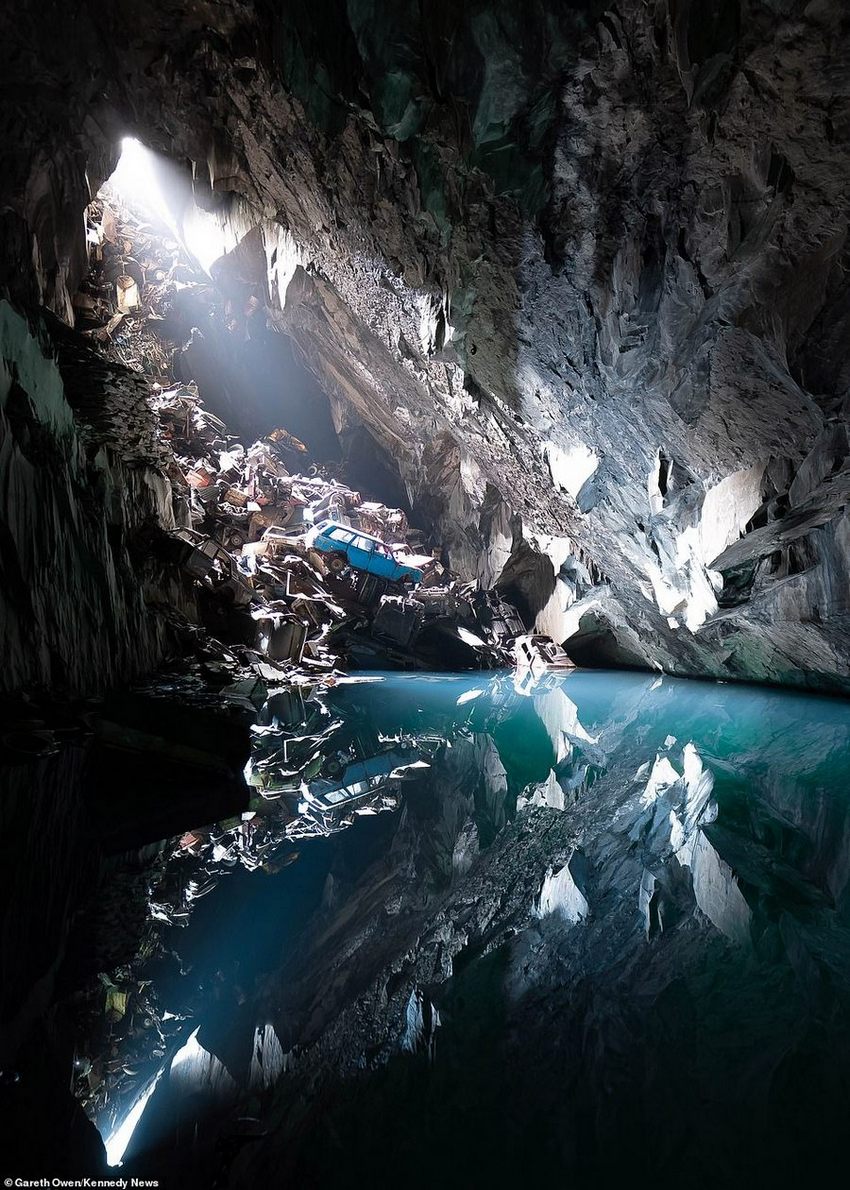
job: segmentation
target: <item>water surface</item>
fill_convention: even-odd
[[[267,1178],[279,1170],[314,1185],[357,1184],[381,1153],[407,1171],[409,1184],[459,1177],[613,1175],[671,1179],[698,1159],[720,1185],[803,1170],[816,1137],[823,1158],[848,1089],[850,981],[850,808],[846,778],[850,749],[850,707],[846,702],[757,688],[682,681],[630,673],[579,672],[518,685],[512,675],[371,675],[369,681],[272,696],[258,714],[250,767],[251,807],[236,820],[199,828],[164,848],[152,896],[156,921],[148,954],[121,973],[130,1004],[109,1038],[120,1060],[89,1105],[116,1158],[147,1172],[168,1163],[197,1175],[214,1142],[246,1177]],[[274,1138],[246,1138],[236,1116],[275,1119]],[[115,1133],[149,1088],[153,1091],[132,1137]],[[377,1112],[393,1112],[392,1138],[362,1127]]]

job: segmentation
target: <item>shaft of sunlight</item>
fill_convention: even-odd
[[[212,264],[232,247],[225,230],[217,216],[198,207],[193,197],[190,182],[178,179],[176,169],[158,160],[156,155],[133,137],[125,137],[122,141],[119,161],[109,181],[111,187],[130,208],[135,208],[161,220],[208,274]]]
[[[173,229],[174,220],[158,180],[154,154],[133,137],[124,137],[121,143],[121,154],[115,170],[109,180],[111,186],[129,206],[143,207],[155,214]]]

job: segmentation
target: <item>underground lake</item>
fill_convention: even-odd
[[[673,679],[654,674],[581,670],[564,674],[364,674],[242,701],[228,721],[206,720],[221,746],[237,720],[249,740],[246,762],[214,823],[187,802],[176,819],[162,818],[162,791],[143,758],[138,790],[119,764],[116,721],[128,722],[108,699],[95,710],[95,753],[75,775],[73,747],[3,768],[5,790],[26,771],[29,788],[76,789],[76,826],[68,826],[73,865],[96,867],[77,906],[51,907],[15,892],[33,873],[12,879],[20,950],[10,967],[38,969],[39,930],[61,929],[65,957],[50,978],[48,1017],[3,1093],[22,1130],[32,1099],[61,1104],[41,1131],[71,1152],[86,1153],[86,1115],[104,1140],[111,1176],[179,1177],[181,1184],[214,1185],[218,1176],[275,1184],[362,1186],[377,1167],[394,1168],[407,1185],[507,1183],[509,1179],[635,1176],[678,1185],[689,1167],[720,1186],[810,1174],[839,1141],[850,1066],[850,797],[850,707],[845,701],[772,689]],[[136,732],[188,712],[180,684],[157,681],[132,703]],[[133,822],[108,797],[132,785]],[[171,822],[173,834],[154,839],[159,821]],[[37,795],[28,809],[39,832]]]

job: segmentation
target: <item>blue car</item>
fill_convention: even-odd
[[[307,545],[323,554],[328,568],[333,573],[338,574],[347,567],[366,572],[393,582],[416,584],[422,582],[423,572],[415,567],[397,561],[391,549],[379,539],[352,527],[328,520],[318,523],[306,536]]]
[[[332,810],[375,792],[380,785],[385,784],[394,771],[406,769],[421,760],[420,750],[408,747],[399,747],[343,765],[337,779],[321,779],[308,782],[309,801],[301,804],[307,806],[313,804],[324,810]]]

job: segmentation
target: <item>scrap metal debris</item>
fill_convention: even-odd
[[[470,669],[563,665],[566,657],[552,642],[528,638],[520,614],[498,594],[455,581],[401,510],[368,500],[312,459],[307,446],[281,425],[248,446],[229,433],[225,422],[205,407],[195,382],[181,380],[181,358],[190,347],[171,340],[173,307],[188,289],[210,303],[223,300],[174,235],[130,210],[107,187],[89,209],[90,275],[77,300],[79,323],[109,357],[144,374],[149,384],[149,405],[158,420],[161,440],[168,451],[166,469],[182,512],[181,527],[157,547],[163,559],[176,564],[196,592],[202,624],[229,649],[241,649],[237,662],[250,667],[255,678],[285,681],[297,671],[314,675],[340,673],[343,668]],[[357,564],[355,550],[328,553],[314,547],[313,527],[325,522],[363,534],[394,566]],[[247,315],[227,299],[227,315],[231,320],[258,314],[254,297]],[[389,581],[387,574],[405,575],[407,582]],[[422,579],[412,591],[410,577]]]

